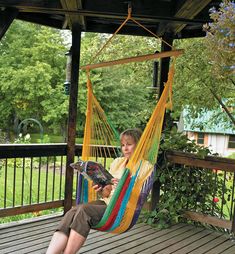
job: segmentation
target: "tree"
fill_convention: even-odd
[[[0,71],[1,83],[0,92],[1,102],[0,109],[1,123],[0,128],[7,129],[12,129],[13,123],[18,124],[20,120],[27,118],[35,118],[52,130],[58,131],[60,128],[65,129],[65,122],[64,120],[67,116],[67,98],[63,92],[64,72],[66,60],[64,54],[66,51],[66,46],[58,30],[18,21],[15,21],[1,42],[0,52],[1,56],[0,61]],[[55,107],[58,111],[55,113]]]
[[[232,1],[224,0],[220,5],[219,11],[214,8],[210,9],[210,16],[212,19],[214,21],[204,26],[207,33],[205,40],[205,45],[208,50],[210,62],[213,67],[213,74],[219,78],[217,79],[227,80],[231,80],[235,81],[234,77],[235,71],[235,58],[234,54],[235,46],[235,3]]]
[[[175,83],[173,88],[174,90],[174,112],[173,117],[177,119],[186,106],[190,112],[190,117],[195,118],[199,116],[203,111],[212,110],[217,113],[210,120],[215,123],[217,120],[221,120],[221,115],[224,122],[228,122],[230,127],[232,122],[224,111],[224,107],[228,108],[229,105],[234,105],[235,101],[234,94],[235,90],[233,84],[227,79],[218,79],[218,77],[213,74],[213,67],[210,63],[208,49],[205,45],[205,38],[195,38],[193,39],[188,39],[176,41],[174,45],[178,48],[182,48],[186,51],[182,56],[178,58],[177,62]],[[225,103],[228,107],[224,106]],[[219,113],[220,117],[217,117]]]
[[[152,70],[153,62],[149,62],[135,63],[116,66],[93,70],[91,73],[91,78],[93,83],[94,91],[104,110],[115,127],[120,131],[129,127],[143,127],[148,119],[152,110],[153,106],[156,102],[156,98],[152,98],[152,91],[146,87],[152,87]],[[95,61],[108,61],[120,58],[155,52],[160,45],[156,39],[143,37],[116,35],[111,44],[107,46]],[[90,63],[95,55],[107,39],[109,35],[87,34],[86,32],[82,42],[82,52],[81,56],[87,57],[81,60],[84,64]],[[85,75],[80,77],[80,85],[85,86]],[[90,47],[91,39],[94,46],[95,47]],[[81,86],[79,91],[81,92]]]

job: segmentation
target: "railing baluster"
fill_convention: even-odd
[[[224,214],[224,205],[226,201],[225,202],[225,197],[226,181],[226,172],[223,172],[224,175],[223,178],[222,192],[221,201],[220,217],[221,218],[225,217],[223,216]]]
[[[46,180],[45,185],[45,203],[47,201],[47,197],[48,183],[48,177],[49,163],[49,157],[47,157],[46,168],[46,177],[45,182]]]
[[[5,177],[4,192],[4,208],[6,208],[7,193],[7,186],[8,172],[8,161],[9,160],[5,159]]]
[[[60,170],[59,183],[60,188],[59,189],[59,199],[61,199],[62,193],[62,182],[63,168],[63,156],[61,156]]]
[[[53,160],[54,158],[53,165],[53,172],[52,187],[52,201],[54,201],[54,197],[55,187],[55,177],[56,163],[56,158],[54,155],[54,157]]]
[[[107,161],[105,156],[104,161],[104,165],[103,163],[104,167],[105,169],[106,167],[106,163]]]
[[[38,204],[40,201],[40,191],[41,183],[40,185],[41,181],[41,157],[39,157],[38,168],[38,187],[37,200]]]
[[[23,158],[22,161],[22,181],[21,196],[21,204],[23,207],[24,203],[24,188],[25,174],[25,158]]]
[[[14,167],[13,171],[14,169],[13,174],[13,191],[12,195],[13,195],[12,207],[16,206],[15,205],[15,191],[16,185],[15,187],[16,183],[16,157],[14,160]]]
[[[215,214],[214,213],[215,205],[214,198],[216,197],[217,187],[217,176],[218,178],[217,173],[217,169],[215,173],[214,171],[214,182],[213,193],[212,202],[211,200],[212,204],[211,215]]]
[[[33,159],[31,156],[30,161],[30,179],[29,190],[30,194],[29,199],[29,204],[32,204],[32,183],[33,171],[32,173],[33,169]]]
[[[231,202],[230,215],[230,219],[231,221],[234,215],[235,217],[235,211],[233,215],[233,209],[234,211],[233,206],[235,209],[235,200],[234,202],[235,196],[235,173],[233,173],[233,185],[232,189]]]

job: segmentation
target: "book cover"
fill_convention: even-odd
[[[86,161],[78,160],[78,162],[70,164],[71,167],[76,170],[80,172],[84,177],[89,179],[91,180],[96,184],[102,187],[102,188],[106,186],[107,185],[112,184],[111,179],[114,178],[101,164],[96,162],[90,161]]]

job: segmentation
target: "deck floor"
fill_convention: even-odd
[[[139,253],[151,254],[149,253],[167,254],[171,253],[178,254],[184,254],[188,253],[193,254],[200,254],[204,253],[211,254],[235,254],[235,243],[230,240],[228,236],[221,233],[190,225],[182,224],[175,225],[170,228],[162,230],[154,229],[147,225],[143,224],[137,224],[133,229],[128,232],[118,235],[114,235],[109,233],[92,230],[89,235],[85,244],[82,248],[79,253],[87,253],[91,254],[104,253],[110,254],[119,253],[126,253],[130,254]],[[21,254],[32,253],[41,254],[45,252],[55,228],[58,222],[61,218],[57,216],[42,219],[0,225],[0,254]]]

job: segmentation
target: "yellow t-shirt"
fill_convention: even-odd
[[[121,179],[121,178],[126,167],[127,162],[127,158],[123,157],[119,157],[121,158],[117,158],[111,163],[109,172],[114,178]],[[100,199],[103,200],[108,206],[108,204],[110,201],[117,186],[118,185],[112,185],[112,190],[109,196],[109,197],[104,198]]]

